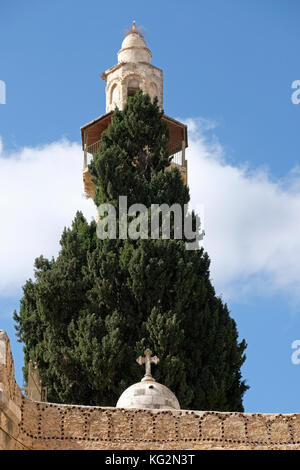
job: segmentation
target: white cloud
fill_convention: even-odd
[[[215,123],[201,119],[189,121],[189,147],[187,153],[189,168],[189,181],[193,207],[197,209],[204,203],[205,231],[204,246],[211,259],[211,277],[218,294],[222,293],[225,299],[246,297],[255,293],[270,293],[276,290],[292,293],[294,298],[299,298],[300,270],[300,168],[295,168],[283,180],[273,181],[265,169],[250,172],[247,166],[238,167],[229,162],[224,150],[216,137],[208,138],[207,131],[212,132]],[[83,196],[82,170],[83,156],[79,144],[63,140],[38,148],[26,148],[8,155],[3,149],[0,155],[0,201],[1,219],[0,244],[0,294],[9,296],[20,294],[20,288],[33,272],[33,260],[41,254],[47,257],[57,256],[59,241],[64,226],[70,226],[76,211],[81,210],[89,221],[96,213],[94,203]]]
[[[294,169],[282,180],[273,181],[265,168],[250,172],[246,165],[238,167],[226,162],[225,152],[215,136],[209,140],[205,131],[213,128],[201,120],[188,120],[190,135],[187,155],[189,168],[189,182],[193,207],[197,208],[201,202],[204,206],[205,222],[205,236],[203,245],[211,259],[211,276],[218,293],[223,293],[225,298],[241,298],[255,292],[269,294],[279,290],[289,292],[295,298],[299,299],[300,267],[300,177],[298,168]]]
[[[92,201],[86,199],[83,195],[82,170],[83,157],[80,145],[63,140],[38,148],[24,148],[17,152],[6,155],[4,150],[0,156],[0,201],[1,221],[0,244],[0,295],[12,296],[19,292],[26,279],[33,275],[33,262],[36,257],[42,254],[47,257],[55,256],[59,248],[59,240],[64,227],[70,225],[77,210],[82,210],[89,221],[95,213],[95,207]]]

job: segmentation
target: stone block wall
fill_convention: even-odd
[[[19,425],[21,418],[21,412],[22,394],[15,380],[14,369],[14,365],[8,338],[6,334],[3,330],[0,330],[0,449],[26,449],[20,438],[20,429]]]
[[[277,414],[256,414],[189,411],[180,410],[176,411],[124,409],[97,407],[63,405],[47,403],[39,403],[23,398],[21,409],[20,435],[23,441],[33,449],[159,449],[163,450],[178,449],[198,450],[205,449],[275,449],[300,449],[300,414],[283,415]]]

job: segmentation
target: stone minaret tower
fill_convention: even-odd
[[[163,101],[163,71],[150,63],[152,55],[150,50],[146,46],[145,40],[141,34],[136,28],[135,22],[133,22],[133,26],[123,41],[121,49],[118,53],[118,64],[103,72],[101,76],[107,84],[106,89],[106,113],[113,111],[116,106],[121,110],[129,97],[139,89],[149,94],[151,98],[158,97],[159,106],[162,107]]]
[[[159,107],[163,108],[163,74],[162,70],[151,64],[152,53],[147,47],[144,37],[137,27],[134,20],[132,27],[127,33],[122,43],[121,49],[118,53],[118,63],[101,74],[101,78],[106,82],[106,114],[102,115],[81,128],[82,142],[84,153],[84,161],[83,176],[85,193],[87,197],[93,197],[95,190],[88,171],[88,155],[94,155],[98,150],[101,139],[101,135],[107,128],[111,121],[115,107],[122,109],[126,102],[128,97],[133,95],[136,91],[141,90],[145,93],[148,93],[153,100],[157,95]],[[165,115],[163,117],[167,124],[169,129],[169,155],[173,155],[171,167],[175,165],[179,167],[185,183],[187,183],[187,162],[185,158],[185,149],[187,146],[187,126]]]

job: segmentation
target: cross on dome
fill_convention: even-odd
[[[139,356],[136,360],[139,365],[145,365],[145,374],[141,381],[130,386],[122,393],[116,405],[117,408],[127,408],[150,409],[180,409],[180,405],[174,393],[166,386],[157,382],[151,375],[151,364],[158,364],[160,359],[156,356],[152,356],[152,352],[148,347],[144,352],[144,356]]]
[[[142,381],[149,380],[155,381],[152,376],[151,373],[151,365],[152,363],[157,364],[159,363],[159,358],[156,356],[150,357],[152,356],[152,352],[148,347],[144,352],[145,357],[140,356],[136,359],[137,363],[141,365],[145,364],[145,375],[142,380]]]

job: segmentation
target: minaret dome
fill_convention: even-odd
[[[142,34],[138,30],[135,25],[133,21],[133,25],[126,35],[122,43],[121,49],[118,53],[118,63],[127,62],[143,62],[150,63],[152,55],[150,50],[146,47],[146,42]]]

